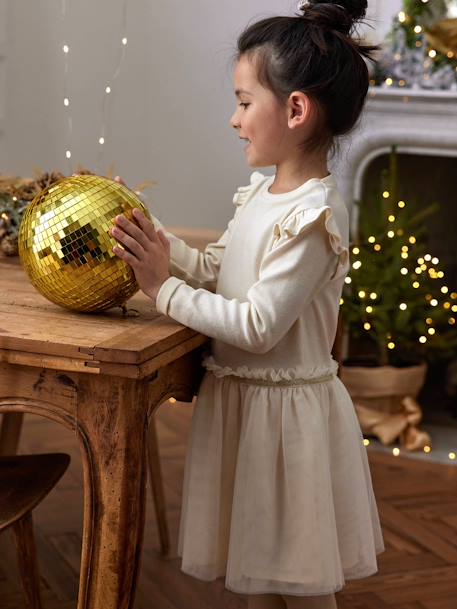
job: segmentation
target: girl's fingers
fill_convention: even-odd
[[[137,260],[134,256],[125,250],[118,246],[114,246],[116,247],[113,247],[113,252],[120,258],[133,267],[135,264]]]
[[[143,232],[147,235],[150,240],[156,242],[158,238],[158,233],[157,233],[153,224],[138,208],[133,208],[133,215],[135,219],[138,223]]]
[[[123,231],[132,237],[146,250],[151,240],[155,241],[158,239],[155,235],[151,238],[149,234],[147,234],[139,227],[133,222],[129,221],[124,215],[116,216],[115,221],[116,225]]]
[[[144,252],[143,248],[137,240],[126,233],[122,231],[118,228],[113,228],[111,231],[112,236],[118,241],[127,247],[139,259],[141,259]]]

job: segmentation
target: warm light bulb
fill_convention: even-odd
[[[402,310],[406,310],[407,308],[407,304],[405,303],[401,303],[399,306],[400,309]]]
[[[360,249],[358,247],[354,247],[352,251],[354,253],[352,254],[358,255],[360,253]]]
[[[389,238],[393,238],[395,235],[394,231],[388,231],[387,235]]]
[[[68,150],[66,152],[66,158],[69,159],[71,158],[71,152],[72,151]]]
[[[409,242],[412,244],[415,244],[416,242],[416,238],[414,236],[410,236],[409,238]]]
[[[428,330],[428,334],[433,335],[434,335],[436,331],[435,330],[434,328],[429,328]]]
[[[449,459],[451,460],[455,460],[456,458],[456,453],[454,452],[450,452],[448,455]]]
[[[345,283],[347,284],[351,284],[352,282],[352,281],[351,277],[347,276],[345,279]]]
[[[395,343],[393,342],[389,342],[387,345],[387,347],[391,350],[393,350],[395,347]]]
[[[414,286],[412,287],[416,289],[420,287],[420,286],[419,282],[415,281],[412,285]]]
[[[170,397],[172,398],[169,398],[169,403],[173,404],[176,403],[176,399],[174,397]]]
[[[447,286],[442,286],[441,288],[441,292],[445,294],[448,293],[449,290]]]
[[[362,262],[360,261],[355,261],[352,266],[353,266],[354,269],[358,269],[362,266]]]
[[[368,439],[364,439],[363,442],[364,446],[368,446],[370,444],[370,440]]]
[[[390,195],[389,191],[384,191],[383,194],[383,198],[387,198],[385,199],[389,198]]]
[[[422,336],[419,338],[419,342],[423,344],[427,342],[427,338],[425,336]]]
[[[404,201],[399,201],[398,203],[398,207],[400,208],[404,208],[406,204]]]
[[[102,146],[105,142],[105,141],[104,137],[100,137],[99,140],[99,142]]]
[[[422,31],[422,27],[420,25],[416,25],[414,28],[414,31],[416,34],[420,34]]]
[[[111,87],[110,86],[106,86],[105,91],[108,95],[111,91]]]
[[[431,261],[432,256],[430,254],[426,254],[424,257],[425,261]]]
[[[436,50],[432,49],[428,52],[429,57],[434,58],[435,58],[437,54]]]
[[[64,104],[67,108],[69,105],[69,100],[66,96],[64,99]]]
[[[377,298],[377,293],[373,292],[371,294],[370,292],[370,297],[373,301],[374,300]]]
[[[65,44],[64,44],[62,48],[64,53],[66,54],[69,53],[69,46]]]
[[[368,239],[368,242],[371,243],[375,243],[376,239],[374,236],[370,236]]]
[[[393,448],[392,452],[394,456],[399,456],[400,454],[400,449],[398,447],[394,447],[396,448]]]
[[[408,269],[404,267],[402,268],[401,268],[400,272],[402,273],[400,274],[407,275],[408,273]]]
[[[395,218],[396,219],[394,215],[392,215],[392,214],[388,216],[389,223],[390,222],[395,222]]]
[[[371,306],[367,306],[365,310],[366,310],[367,313],[372,313],[373,311],[373,307]]]
[[[374,247],[375,251],[380,251],[381,249],[381,245],[379,244],[375,244]]]
[[[431,447],[427,445],[426,445],[423,447],[423,451],[426,453],[430,453],[431,451]]]
[[[430,302],[430,305],[435,307],[436,306],[438,305],[438,300],[434,299],[433,298]]]
[[[363,298],[361,299],[365,298],[366,294],[365,291],[362,290],[358,292],[358,293],[359,298]]]
[[[368,331],[369,330],[371,329],[371,324],[369,322],[365,322],[364,325],[364,329]]]
[[[122,39],[122,43],[124,46],[127,45],[127,38],[125,37],[123,38]]]

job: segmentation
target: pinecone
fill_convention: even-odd
[[[0,242],[0,250],[3,255],[8,256],[18,256],[18,241],[17,236],[10,235],[6,235]]]

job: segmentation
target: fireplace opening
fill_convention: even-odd
[[[397,156],[397,200],[403,200],[419,212],[435,202],[439,204],[440,210],[426,219],[428,249],[431,254],[439,258],[439,268],[445,272],[443,283],[449,287],[449,291],[457,291],[457,196],[455,186],[457,174],[457,157],[405,153],[399,152]],[[452,360],[434,364],[430,366],[425,385],[419,397],[420,402],[424,409],[424,421],[446,423],[457,426],[457,395],[453,395],[449,387],[452,382],[456,383],[457,379],[453,379],[451,369],[455,368],[454,377],[457,373],[457,352]],[[383,184],[381,176],[383,171],[389,168],[389,154],[381,154],[373,159],[367,167],[362,177],[360,215],[370,214],[369,203],[375,197],[382,196]]]

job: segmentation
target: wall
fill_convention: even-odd
[[[97,166],[103,89],[115,66],[119,43],[122,0],[68,1],[66,23],[61,19],[61,0],[35,0],[31,2],[7,2],[6,14],[0,10],[1,25],[7,33],[6,50],[7,86],[0,89],[0,130],[3,104],[5,108],[4,132],[0,134],[0,172],[31,176],[33,169],[70,171],[65,157],[66,141],[65,109],[63,103],[63,40],[70,45],[69,90],[73,121],[73,134],[71,144],[73,168],[80,163],[103,174],[113,162],[116,170],[132,186],[146,179],[157,180],[157,185],[148,191],[151,209],[167,224],[209,228],[223,228],[233,212],[231,201],[236,185],[248,183],[250,169],[245,164],[241,144],[228,123],[235,106],[230,62],[237,36],[249,21],[275,14],[293,14],[297,4],[288,0],[234,0],[225,3],[206,0],[183,3],[176,0],[130,1],[128,5],[128,43],[125,63],[113,93],[110,119],[111,131],[107,140],[103,165]],[[372,0],[369,10],[377,30],[370,32],[370,39],[379,40],[390,25],[391,15],[399,9],[400,0]],[[0,34],[0,86],[2,74],[2,38]]]

